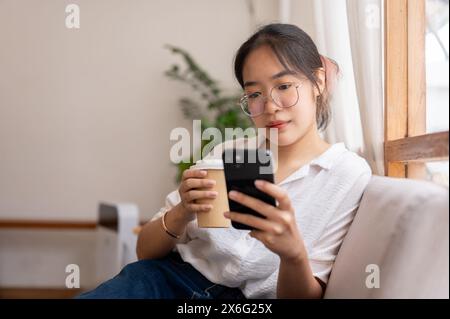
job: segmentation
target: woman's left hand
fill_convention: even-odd
[[[260,190],[275,198],[278,201],[279,205],[275,207],[255,198],[239,192],[233,191],[229,192],[229,197],[233,200],[256,211],[267,218],[263,219],[252,215],[235,212],[225,212],[225,217],[229,218],[233,221],[248,225],[254,228],[249,235],[261,241],[268,249],[279,255],[281,259],[290,260],[298,260],[306,258],[306,252],[303,241],[298,229],[295,218],[295,212],[286,191],[277,185],[266,181],[257,180],[254,185]]]

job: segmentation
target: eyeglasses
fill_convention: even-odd
[[[299,99],[298,88],[302,85],[292,82],[287,82],[278,85],[272,88],[269,95],[272,101],[279,107],[284,108],[288,108],[296,105]],[[264,113],[265,107],[268,97],[263,96],[261,92],[256,92],[243,95],[239,102],[240,105],[244,113],[250,117],[254,118]]]

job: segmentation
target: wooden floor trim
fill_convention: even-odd
[[[53,288],[8,288],[0,288],[0,299],[69,299],[73,298],[78,295],[84,291],[83,289],[79,289]]]
[[[0,229],[90,229],[92,230],[97,228],[97,223],[89,221],[84,222],[82,221],[61,221],[39,220],[21,220],[5,219],[0,221]]]

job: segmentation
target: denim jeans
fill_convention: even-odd
[[[126,298],[141,299],[145,298],[162,299],[173,299],[177,298],[184,299],[246,299],[239,288],[231,288],[221,285],[212,283],[198,271],[188,263],[183,261],[178,253],[171,252],[168,256],[160,259],[150,260],[142,260],[125,266],[117,276],[103,283],[94,290],[79,295],[77,299],[113,299]]]

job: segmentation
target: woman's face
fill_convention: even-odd
[[[292,144],[299,140],[312,130],[317,130],[316,119],[316,97],[319,93],[316,87],[305,76],[298,74],[293,74],[284,68],[272,50],[267,46],[263,46],[251,52],[247,57],[244,64],[243,73],[243,77],[245,94],[251,94],[254,96],[261,94],[266,97],[269,96],[271,89],[275,87],[274,91],[286,89],[283,84],[291,82],[301,85],[298,88],[298,101],[291,107],[284,108],[280,107],[269,97],[266,101],[263,114],[252,118],[254,123],[257,128],[267,128],[266,133],[269,133],[268,129],[273,128],[278,129],[278,146],[286,146]],[[321,74],[318,74],[319,78],[319,87],[322,82],[320,79]]]

